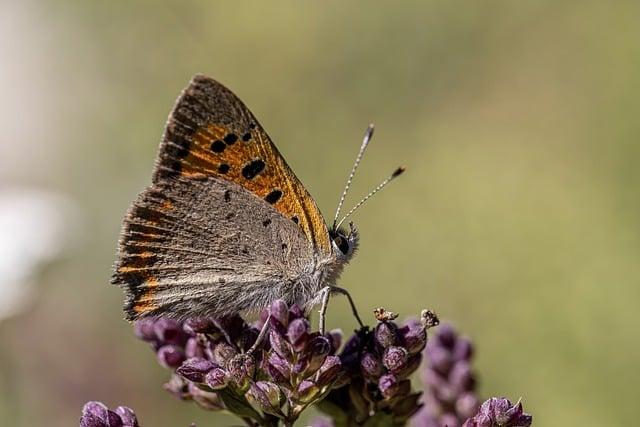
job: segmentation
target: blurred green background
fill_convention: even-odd
[[[360,252],[339,282],[351,290],[363,313],[381,304],[408,317],[429,306],[475,340],[482,395],[521,396],[536,425],[635,425],[640,377],[640,346],[637,315],[640,292],[640,168],[640,3],[633,1],[517,1],[293,2],[126,1],[93,2],[77,1],[4,1],[0,3],[0,177],[3,188],[19,185],[53,190],[74,198],[84,218],[76,227],[83,238],[60,259],[38,272],[36,300],[19,313],[0,322],[0,424],[10,426],[76,426],[83,402],[94,399],[134,407],[144,426],[228,425],[237,422],[231,417],[206,413],[189,404],[176,401],[160,388],[167,375],[121,317],[121,291],[108,284],[121,219],[131,200],[148,182],[163,124],[176,96],[196,71],[215,77],[236,92],[252,109],[327,216],[331,217],[367,123],[376,122],[377,132],[349,197],[351,204],[399,164],[407,165],[407,173],[354,216],[362,235]],[[354,327],[346,302],[337,298],[330,307],[330,326]]]

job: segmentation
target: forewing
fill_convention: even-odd
[[[229,90],[213,79],[197,74],[180,96],[169,118],[161,144],[160,151],[154,175],[154,184],[178,176],[187,179],[199,179],[205,177],[212,177],[236,183],[270,204],[285,217],[297,224],[319,254],[329,255],[332,249],[324,219],[314,201],[291,170],[269,137],[246,106]]]

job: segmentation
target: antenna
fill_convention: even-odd
[[[372,137],[374,130],[374,125],[370,124],[367,129],[364,136],[362,144],[360,148],[352,169],[350,174],[347,180],[344,190],[342,194],[336,211],[333,223],[332,229],[336,229],[336,224],[343,204],[352,182],[353,178],[361,160],[368,145]]]
[[[337,226],[334,226],[334,230],[339,228],[342,223],[371,197],[382,189],[393,180],[399,176],[405,171],[405,167],[398,167],[392,174],[383,181],[373,190],[368,194],[359,202],[338,222]]]

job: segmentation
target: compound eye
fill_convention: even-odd
[[[347,255],[349,250],[349,244],[347,240],[342,236],[339,235],[334,238],[334,242],[339,249],[342,253],[343,255]]]

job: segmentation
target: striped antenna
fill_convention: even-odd
[[[381,190],[388,184],[393,180],[399,176],[405,171],[405,167],[398,167],[392,174],[383,181],[373,190],[368,194],[349,211],[337,224],[337,226],[334,225],[334,230],[337,230],[343,222],[370,198],[375,194]]]
[[[337,221],[346,196],[348,192],[352,182],[353,178],[362,158],[371,139],[374,131],[374,125],[370,124],[367,129],[364,136],[363,141],[346,184],[338,205],[334,218],[332,229],[335,230]]]

